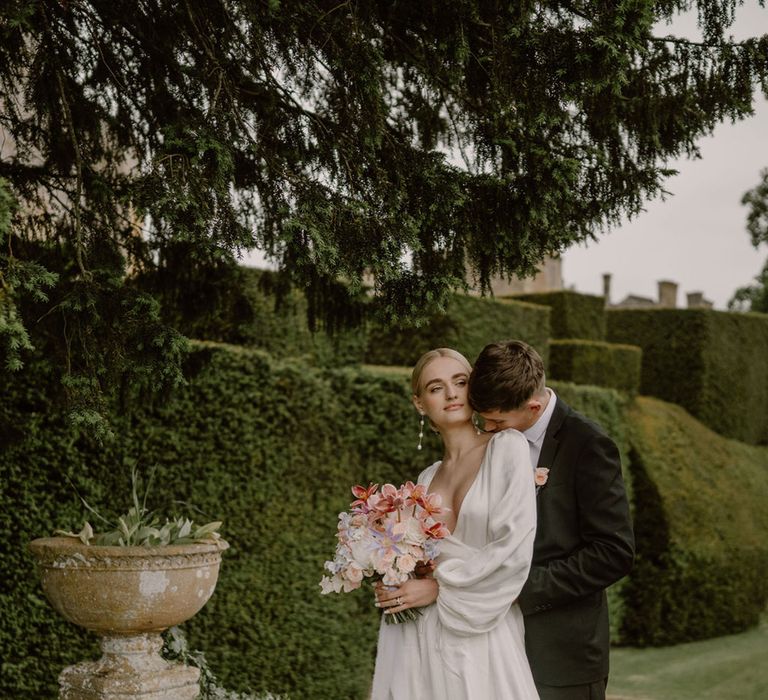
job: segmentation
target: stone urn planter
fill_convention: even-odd
[[[198,695],[199,670],[179,663],[171,663],[161,657],[162,639],[159,633],[171,626],[180,624],[197,613],[210,598],[216,585],[223,550],[229,546],[225,541],[155,547],[88,546],[73,537],[53,537],[33,540],[29,546],[38,563],[44,592],[52,605],[64,618],[99,635],[103,655],[99,660],[82,662],[64,669],[59,676],[60,700],[127,700],[132,697],[147,700],[191,700]]]

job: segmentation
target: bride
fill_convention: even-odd
[[[444,443],[444,458],[421,472],[418,482],[443,498],[443,522],[452,534],[443,540],[432,574],[409,580],[390,591],[379,584],[376,603],[386,615],[412,608],[421,608],[422,615],[413,623],[381,624],[371,700],[539,700],[525,653],[523,616],[516,602],[531,565],[536,520],[535,487],[527,440],[516,430],[508,430],[492,435],[479,432],[472,423],[472,412],[466,396],[471,367],[463,355],[446,347],[426,352],[415,365],[412,375],[413,403],[421,415],[422,433],[425,417]]]

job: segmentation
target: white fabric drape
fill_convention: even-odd
[[[494,700],[534,700],[538,698],[525,654],[523,618],[515,601],[527,577],[531,562],[536,520],[535,488],[527,441],[518,431],[508,430],[495,435],[489,442],[481,467],[461,506],[454,533],[443,542],[435,573],[440,588],[436,603],[423,609],[423,615],[416,622],[397,625],[381,624],[371,700]],[[428,486],[438,467],[437,463],[422,472],[418,481]]]

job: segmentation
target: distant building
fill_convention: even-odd
[[[560,257],[546,257],[535,277],[521,278],[514,277],[510,281],[501,277],[491,278],[491,290],[494,296],[503,296],[519,294],[548,292],[561,290],[564,288],[562,276],[562,265]],[[473,288],[469,294],[479,295],[479,290]],[[467,280],[471,285],[472,281],[471,273],[467,272]]]
[[[644,308],[677,308],[678,285],[675,281],[663,280],[658,281],[658,296],[656,300],[646,297],[631,295],[626,296],[621,302],[611,304],[611,274],[607,273],[603,275],[603,291],[606,307],[613,308],[635,309]],[[713,302],[705,299],[703,292],[687,292],[687,308],[713,308]]]

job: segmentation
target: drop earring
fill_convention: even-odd
[[[472,422],[475,429],[476,435],[480,435],[482,432],[476,415],[473,415]]]
[[[419,429],[419,438],[417,448],[417,450],[422,450],[422,443],[424,431],[424,414],[421,414]]]

